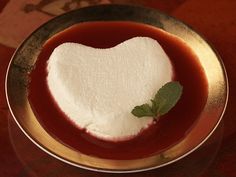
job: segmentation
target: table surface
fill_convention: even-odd
[[[235,52],[236,42],[236,0],[143,0],[55,0],[1,0],[0,3],[0,163],[0,176],[5,177],[62,177],[66,176],[88,177],[86,176],[95,177],[129,176],[172,177],[236,177],[236,108],[235,110],[236,102],[236,77],[234,73],[236,66],[236,56]],[[131,174],[109,174],[97,173],[77,168],[63,163],[51,157],[40,150],[24,136],[11,117],[5,98],[4,85],[6,69],[12,55],[19,44],[25,38],[35,29],[43,23],[56,16],[71,10],[90,5],[99,4],[108,4],[111,3],[122,3],[137,4],[158,9],[185,22],[198,32],[204,36],[214,47],[221,56],[227,70],[230,87],[229,102],[223,120],[214,133],[199,149],[188,156],[177,162],[159,169],[141,173]]]

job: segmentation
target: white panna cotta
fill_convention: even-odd
[[[47,68],[48,72],[47,83],[52,96],[59,107],[72,122],[78,127],[85,130],[97,138],[114,141],[126,140],[137,135],[153,123],[153,118],[149,117],[137,118],[131,112],[134,107],[145,103],[150,103],[150,99],[153,98],[157,91],[166,83],[172,80],[173,74],[173,69],[170,60],[162,48],[156,40],[146,37],[136,37],[123,42],[114,47],[105,49],[99,49],[90,47],[76,43],[64,43],[55,48],[49,59]]]

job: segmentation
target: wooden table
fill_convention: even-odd
[[[236,68],[236,1],[234,0],[135,0],[93,0],[89,1],[83,0],[0,0],[0,165],[0,176],[5,177],[62,177],[66,176],[89,177],[135,176],[166,177],[236,177],[236,83],[236,75],[234,72]],[[224,62],[228,75],[230,87],[230,92],[228,106],[222,122],[212,136],[195,152],[181,160],[173,164],[163,168],[146,172],[134,174],[106,174],[91,172],[73,167],[56,160],[40,150],[24,136],[13,120],[9,112],[5,98],[4,85],[5,75],[8,63],[13,53],[22,40],[40,25],[55,16],[77,8],[100,3],[125,3],[136,4],[156,8],[185,22],[205,37],[216,49]]]

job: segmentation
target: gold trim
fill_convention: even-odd
[[[167,165],[184,157],[196,149],[208,139],[218,125],[223,115],[228,99],[228,82],[224,66],[220,58],[205,41],[204,39],[185,25],[177,20],[155,10],[139,7],[120,5],[105,5],[101,6],[97,6],[80,9],[55,18],[42,26],[24,41],[15,53],[9,65],[6,77],[6,91],[7,101],[11,112],[17,124],[29,139],[40,148],[49,154],[69,164],[79,167],[96,171],[119,173],[124,172],[137,172],[156,168]],[[28,101],[27,92],[28,75],[34,65],[41,47],[48,38],[56,33],[65,29],[74,24],[85,21],[105,21],[103,20],[116,21],[132,21],[151,25],[161,28],[166,31],[177,36],[186,42],[194,51],[199,58],[200,63],[204,69],[207,79],[209,87],[209,93],[206,105],[196,125],[186,137],[181,142],[160,154],[156,154],[148,158],[129,160],[117,160],[105,159],[89,156],[78,152],[62,144],[47,133],[39,123],[33,113]]]

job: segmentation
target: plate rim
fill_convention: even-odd
[[[220,56],[214,48],[209,43],[203,36],[196,32],[190,27],[184,23],[177,19],[159,11],[158,10],[145,7],[126,5],[116,5],[112,4],[110,5],[104,5],[92,6],[79,9],[63,14],[52,19],[42,25],[38,28],[25,39],[19,46],[14,53],[9,63],[6,74],[5,85],[5,92],[8,106],[12,116],[18,126],[25,135],[38,147],[50,155],[62,161],[71,165],[85,169],[99,172],[118,173],[125,173],[138,172],[150,170],[162,167],[175,162],[183,158],[191,153],[200,147],[211,135],[218,126],[223,116],[226,109],[228,100],[229,92],[229,86],[228,79],[225,67],[222,60]],[[219,63],[221,67],[225,85],[223,86],[225,90],[224,101],[224,105],[220,114],[218,120],[213,128],[205,138],[194,148],[182,155],[177,158],[173,159],[168,162],[160,164],[155,166],[147,167],[136,169],[125,170],[119,169],[99,168],[95,167],[87,166],[83,164],[79,164],[74,162],[69,159],[60,156],[54,152],[38,142],[30,133],[26,131],[15,115],[14,110],[11,105],[11,102],[9,98],[9,90],[8,86],[9,78],[9,74],[14,60],[16,55],[33,35],[52,22],[65,16],[70,16],[79,11],[87,10],[100,9],[110,9],[114,8],[127,9],[136,10],[140,10],[152,13],[156,13],[166,18],[170,19],[194,32],[195,35],[197,35],[205,41],[207,45],[212,51],[216,56]],[[143,23],[139,21],[135,21],[133,22]],[[93,21],[92,19],[88,21]],[[119,21],[124,21],[123,19]],[[132,21],[131,19],[127,21]]]

